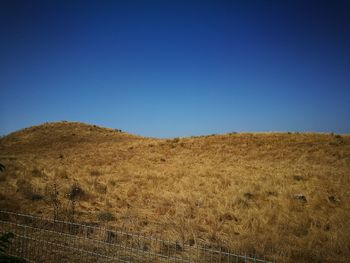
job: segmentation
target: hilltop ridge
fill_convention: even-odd
[[[142,137],[122,132],[121,130],[102,127],[96,125],[92,125],[79,122],[70,122],[63,121],[59,122],[53,122],[29,127],[11,133],[1,138],[1,142],[0,147],[10,147],[14,150],[20,151],[25,149],[27,147],[34,151],[39,149],[44,150],[44,148],[58,149],[73,147],[76,145],[81,145],[89,143],[98,143],[111,141],[111,142],[127,140],[133,140]]]

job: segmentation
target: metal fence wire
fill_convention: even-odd
[[[268,260],[256,258],[255,256],[241,255],[233,253],[224,249],[214,249],[194,244],[190,245],[152,237],[140,234],[130,233],[101,227],[63,221],[46,219],[40,217],[29,215],[5,211],[0,211],[0,233],[13,232],[14,238],[8,250],[8,254],[21,257],[28,262],[67,262],[71,263],[78,262],[92,262],[96,263],[103,262],[135,262],[146,263],[154,262],[209,263],[218,262],[222,263],[261,262],[268,263]]]

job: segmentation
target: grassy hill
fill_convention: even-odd
[[[198,243],[219,246],[289,262],[348,262],[350,254],[350,135],[302,133],[237,133],[185,138],[163,139],[148,138],[132,135],[116,130],[81,123],[57,122],[27,128],[8,135],[0,139],[0,161],[6,168],[0,175],[0,209],[14,210],[83,222],[93,222],[163,237],[174,240],[180,240],[189,244]]]

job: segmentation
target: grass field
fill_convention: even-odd
[[[161,236],[166,239],[177,240],[190,244],[197,243],[208,244],[268,257],[276,260],[290,262],[348,262],[350,258],[350,135],[303,133],[235,133],[195,137],[166,139],[146,138],[129,134],[116,130],[81,123],[57,122],[31,127],[8,135],[0,139],[0,161],[6,168],[0,175],[0,209],[13,210],[48,216],[55,216],[82,222],[97,222],[132,231]]]

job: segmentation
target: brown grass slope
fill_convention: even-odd
[[[350,253],[350,135],[288,133],[246,133],[170,139],[156,139],[139,137],[115,130],[80,123],[58,122],[28,128],[9,135],[0,139],[0,161],[7,169],[0,174],[0,208],[52,216],[53,205],[50,190],[56,183],[59,216],[63,218],[73,214],[67,194],[72,192],[72,186],[79,189],[79,198],[75,199],[75,220],[83,222],[105,222],[119,228],[155,235],[192,244],[196,243],[209,244],[289,262],[349,262]]]

